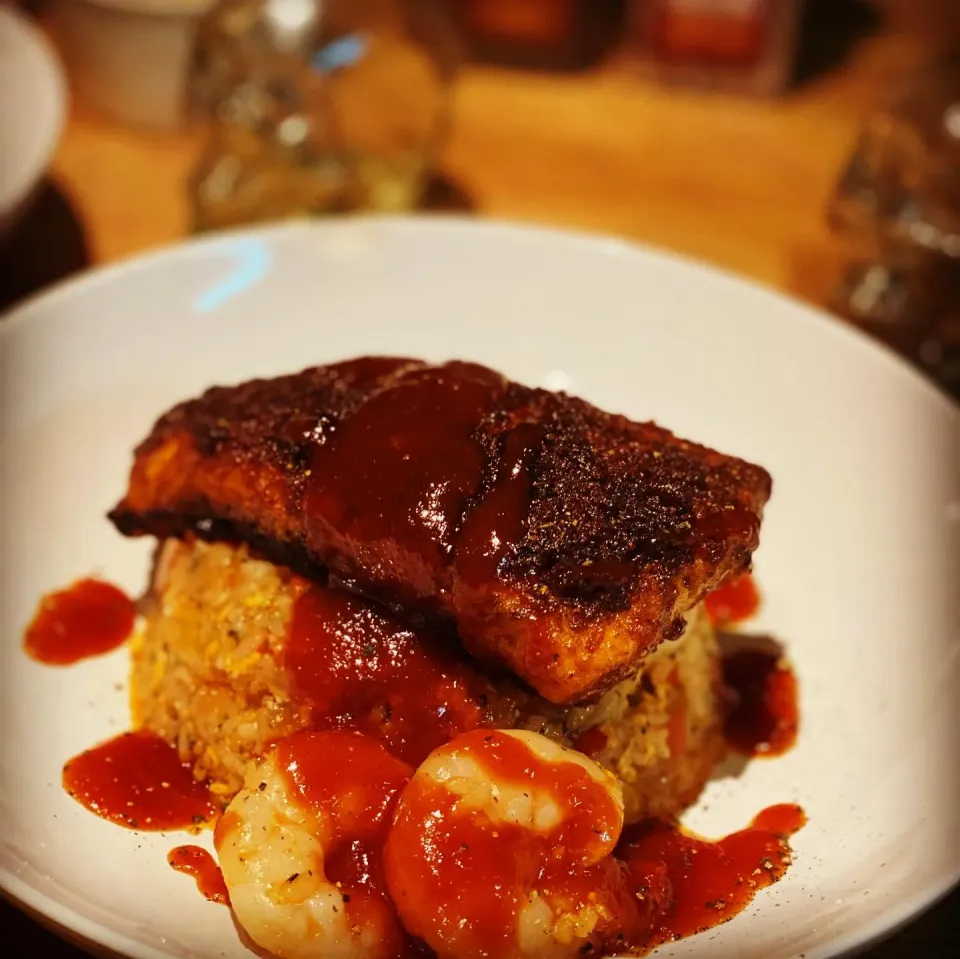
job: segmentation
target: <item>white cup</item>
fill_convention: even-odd
[[[214,0],[51,0],[49,10],[73,82],[82,99],[111,117],[126,123],[166,130],[176,129],[186,117],[188,79],[197,24]]]

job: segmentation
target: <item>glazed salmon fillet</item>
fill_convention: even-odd
[[[396,357],[366,357],[290,375],[211,390],[166,412],[137,449],[126,494],[109,516],[125,535],[182,536],[246,543],[270,560],[318,575],[329,574],[405,613],[445,623],[474,657],[512,673],[553,703],[588,702],[636,671],[645,655],[683,630],[683,616],[717,586],[749,567],[772,482],[766,470],[678,438],[661,427],[601,411],[583,400],[518,384],[485,367],[460,361],[437,365]]]

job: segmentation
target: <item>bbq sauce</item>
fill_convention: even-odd
[[[480,490],[487,458],[485,450],[474,437],[477,425],[506,389],[506,381],[496,373],[474,364],[453,363],[437,368],[414,369],[374,394],[339,424],[328,441],[315,447],[306,486],[307,541],[323,544],[331,560],[346,556],[351,567],[376,571],[376,580],[395,591],[399,600],[415,601],[434,596],[440,572],[448,563],[468,500]]]
[[[303,479],[306,547],[348,582],[357,571],[390,600],[430,611],[455,611],[459,620],[473,616],[471,593],[498,587],[506,558],[530,542],[527,525],[532,504],[536,461],[557,446],[550,423],[565,416],[573,419],[571,456],[582,453],[590,481],[614,487],[610,464],[600,464],[587,422],[575,425],[587,413],[573,399],[550,412],[540,408],[536,391],[518,392],[500,375],[475,363],[453,362],[441,366],[399,368],[334,423],[314,434]],[[636,450],[616,469],[647,469],[655,483],[690,483],[669,509],[679,522],[651,519],[640,499],[610,505],[639,534],[666,535],[668,525],[677,550],[689,546],[707,562],[714,562],[718,544],[756,539],[757,513],[734,503],[693,516],[692,485],[700,480],[701,463],[684,461],[684,451],[673,448]],[[573,585],[587,583],[593,592],[624,591],[645,560],[635,541],[617,548],[624,556],[602,556],[598,547],[576,565]],[[591,512],[573,483],[564,495],[575,509]],[[564,557],[536,557],[533,563],[565,569]],[[600,418],[600,438],[619,429],[616,420]],[[560,525],[574,530],[582,518],[571,515]],[[574,595],[589,601],[582,588]],[[570,462],[571,477],[579,467]]]
[[[507,813],[496,819],[463,809],[461,799],[446,786],[421,775],[404,793],[387,844],[387,867],[392,891],[402,894],[412,912],[432,928],[412,929],[426,938],[437,936],[445,941],[447,952],[477,955],[504,955],[516,951],[516,917],[530,904],[531,882],[546,902],[564,902],[564,911],[574,912],[604,904],[594,936],[614,943],[642,939],[649,929],[652,902],[640,902],[626,883],[623,869],[611,855],[617,838],[621,812],[611,794],[577,763],[559,763],[540,757],[515,738],[498,731],[474,731],[457,740],[457,761],[476,765],[501,789],[486,800],[492,804],[509,801],[522,804],[521,797],[556,811],[547,818],[554,821],[536,828],[517,824]],[[431,903],[431,913],[425,916],[420,903]]]
[[[510,550],[525,534],[531,491],[529,463],[545,436],[545,428],[531,423],[521,423],[505,435],[495,480],[491,489],[466,518],[459,536],[454,564],[458,610],[482,617],[484,603],[489,601],[489,584],[496,581],[501,563]]]
[[[559,660],[556,607],[575,609],[584,624],[631,607],[641,572],[655,562],[662,575],[677,575],[692,563],[717,564],[733,544],[755,542],[759,517],[737,494],[744,479],[728,466],[718,466],[716,497],[703,494],[710,466],[704,457],[653,424],[630,424],[575,399],[521,387],[477,364],[453,362],[437,366],[401,365],[376,378],[305,436],[301,488],[305,550],[339,579],[407,612],[454,623],[466,648],[500,656],[545,696],[558,701],[574,695],[578,680]],[[678,617],[658,639],[675,635],[683,625]],[[337,368],[344,381],[353,378],[353,363]],[[749,479],[760,490],[764,476]]]
[[[358,730],[381,739],[395,756],[417,765],[436,747],[467,730],[494,723],[497,694],[490,683],[453,654],[441,647],[436,637],[401,624],[384,609],[348,591],[311,587],[296,600],[283,664],[291,678],[294,696],[310,705],[314,727]]]
[[[117,588],[97,579],[88,578],[77,581],[68,588],[44,596],[25,634],[24,649],[35,660],[50,665],[69,665],[113,650],[128,638],[134,626],[136,611],[133,601]]]
[[[734,632],[719,634],[723,657],[723,679],[728,698],[725,726],[725,735],[729,746],[745,756],[771,756],[783,754],[795,744],[799,723],[798,683],[781,644],[770,637]],[[710,620],[719,628],[729,628],[744,622],[756,614],[760,601],[759,591],[752,575],[745,574],[706,596],[705,605]]]
[[[675,824],[653,820],[626,829],[617,851],[618,857],[626,864],[637,892],[642,895],[653,894],[663,905],[655,921],[649,945],[653,946],[705,931],[732,918],[746,907],[760,890],[781,879],[792,861],[788,839],[805,824],[806,818],[799,806],[786,804],[771,807],[760,813],[746,829],[716,841],[711,841],[688,834]]]
[[[146,731],[125,733],[91,748],[68,761],[63,768],[62,780],[65,790],[79,803],[102,818],[131,829],[150,831],[166,831],[199,826],[215,818],[215,806],[206,787],[195,781],[190,764],[182,763],[176,750],[159,737]]]
[[[176,871],[194,878],[199,892],[209,901],[226,905],[230,905],[229,894],[223,876],[214,858],[207,850],[195,845],[183,845],[175,848],[168,853],[167,862]]]
[[[420,954],[400,923],[386,889],[382,857],[382,849],[398,796],[411,777],[414,769],[389,753],[383,745],[369,737],[355,733],[335,731],[305,731],[286,738],[277,745],[277,764],[286,779],[286,791],[302,808],[328,822],[329,848],[325,850],[324,865],[327,880],[335,884],[342,895],[344,907],[352,924],[381,929],[399,959]],[[300,877],[294,874],[289,881],[294,884]]]
[[[749,574],[744,574],[737,579],[722,586],[708,595],[705,600],[705,607],[708,615],[714,625],[722,627],[741,623],[753,617],[760,606],[760,596],[753,577]]]
[[[778,643],[763,637],[737,637],[738,643],[723,652],[723,677],[729,700],[725,724],[725,736],[729,745],[739,753],[749,756],[774,756],[783,754],[795,744],[799,726],[798,682]]]

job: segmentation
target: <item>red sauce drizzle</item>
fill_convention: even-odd
[[[489,684],[466,665],[440,650],[432,639],[402,625],[382,609],[353,594],[332,589],[310,588],[296,600],[285,655],[285,666],[293,680],[295,694],[312,704],[315,727],[353,729],[378,737],[397,757],[417,765],[435,748],[462,732],[487,724],[495,693]]]
[[[456,740],[455,751],[481,765],[497,782],[548,795],[561,811],[561,823],[546,833],[502,822],[493,823],[485,814],[457,811],[457,797],[440,784],[419,776],[404,792],[384,851],[389,887],[408,930],[428,941],[444,943],[444,952],[466,958],[513,953],[516,919],[534,885],[550,904],[563,904],[564,911],[574,911],[599,900],[609,908],[595,931],[596,941],[612,948],[645,938],[649,931],[653,903],[640,901],[629,887],[626,870],[611,856],[619,830],[619,813],[609,794],[578,765],[550,763],[532,754],[523,743],[500,732],[473,731]]]
[[[755,513],[741,506],[730,506],[730,508],[712,511],[694,521],[692,532],[699,538],[713,539],[725,541],[731,538],[748,541],[756,538],[759,528],[759,519]],[[709,544],[701,542],[696,551],[706,558],[710,551]]]
[[[62,779],[64,788],[79,803],[102,818],[129,828],[147,831],[166,831],[199,825],[214,818],[215,807],[206,787],[194,780],[190,764],[182,763],[176,750],[154,734],[143,730],[120,735],[78,755],[64,765]]]
[[[296,797],[303,807],[325,817],[332,825],[333,845],[327,851],[324,867],[328,879],[339,886],[350,921],[363,926],[374,925],[392,935],[391,950],[399,959],[418,954],[402,927],[387,893],[382,861],[382,849],[398,796],[412,774],[412,768],[389,753],[380,742],[360,734],[337,731],[305,731],[279,741],[277,761],[286,778],[290,795]]]
[[[25,634],[24,649],[34,660],[51,665],[67,665],[113,650],[125,641],[132,631],[136,614],[134,603],[120,590],[108,583],[94,579],[83,579],[62,590],[44,596]]]
[[[663,904],[649,945],[653,946],[705,931],[734,917],[750,903],[757,892],[781,878],[792,861],[788,839],[805,824],[806,818],[799,806],[778,804],[761,812],[746,829],[714,842],[687,834],[675,825],[653,820],[625,830],[617,855],[627,864],[637,891]]]
[[[451,555],[467,500],[480,490],[486,461],[485,449],[472,438],[478,423],[505,389],[504,378],[486,368],[466,363],[450,363],[441,367],[409,371],[365,400],[361,406],[338,424],[327,440],[317,446],[311,461],[305,502],[309,543],[322,543],[337,573],[350,572],[337,566],[345,556],[352,568],[375,570],[377,582],[393,587],[399,599],[412,600],[434,596],[437,577]]]
[[[167,861],[174,870],[193,877],[200,892],[206,899],[212,902],[229,905],[229,894],[220,869],[213,857],[207,850],[195,845],[184,845],[175,848],[168,853]]]
[[[546,432],[543,426],[529,423],[520,423],[504,435],[494,486],[467,516],[456,545],[455,572],[457,579],[457,607],[490,600],[487,591],[491,582],[496,580],[500,563],[525,532],[530,496],[530,481],[527,465],[532,455],[541,445]]]
[[[753,577],[749,574],[744,574],[737,579],[727,583],[708,595],[705,600],[705,606],[708,616],[715,625],[725,627],[748,620],[756,614],[760,604],[760,596]]]
[[[741,753],[750,756],[773,756],[783,754],[795,744],[799,726],[798,686],[795,675],[777,645],[767,642],[754,648],[746,647],[726,652],[723,661],[723,676],[731,700],[726,719],[725,736],[730,746]]]

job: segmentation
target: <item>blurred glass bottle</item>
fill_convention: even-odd
[[[448,126],[453,81],[459,60],[457,45],[439,0],[220,0],[200,24],[193,86],[196,102],[210,118],[210,136],[189,184],[196,231],[302,215],[354,211],[398,212],[416,207]]]
[[[661,82],[726,90],[737,94],[771,96],[784,92],[792,78],[798,46],[803,0],[633,0],[625,52],[647,72]]]
[[[474,60],[512,67],[549,70],[580,70],[595,65],[617,41],[621,30],[625,0],[448,0],[453,17],[469,53]]]
[[[851,263],[837,293],[834,307],[920,364],[960,396],[960,50],[940,56],[908,79],[890,101],[869,120],[840,179],[827,211],[830,224],[845,245]]]

